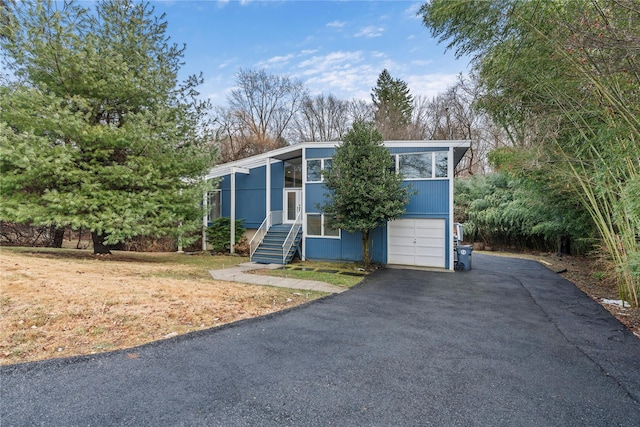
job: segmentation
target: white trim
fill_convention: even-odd
[[[288,220],[288,207],[287,192],[295,192],[296,196],[296,216],[298,215],[297,206],[300,205],[300,213],[303,209],[302,201],[304,192],[302,187],[292,187],[288,188],[283,188],[283,205],[282,209],[283,213],[282,222],[284,224],[293,224],[296,220]]]
[[[266,190],[265,199],[266,206],[265,209],[265,216],[268,216],[271,210],[271,158],[267,157],[265,161],[266,171],[265,170],[266,175],[265,192]]]
[[[342,229],[338,228],[338,235],[336,236],[329,235],[325,235],[325,222],[326,214],[322,213],[315,212],[305,213],[304,222],[305,226],[309,215],[315,215],[321,217],[321,235],[307,235],[307,238],[313,238],[334,239],[340,239],[341,235]]]
[[[454,271],[454,251],[453,244],[454,214],[454,164],[453,166],[454,158],[453,147],[450,147],[449,151],[448,164],[448,169],[447,173],[449,181],[449,234],[448,232],[449,237],[448,241],[449,247],[449,270]]]
[[[302,222],[301,226],[302,232],[301,245],[302,247],[301,260],[305,262],[306,256],[306,246],[305,242],[306,232],[306,188],[307,184],[306,179],[307,177],[306,150],[304,147],[302,150],[302,177],[301,181],[302,185],[301,194],[301,214]]]
[[[433,180],[446,180],[452,178],[452,171],[450,168],[451,162],[449,162],[453,155],[453,147],[449,147],[449,150],[440,150],[416,152],[398,153],[391,155],[395,157],[396,169],[396,173],[401,173],[400,166],[400,157],[413,155],[430,154],[431,160],[431,177],[426,177],[410,178],[403,175],[403,181]],[[436,176],[436,159],[437,155],[442,153],[446,153],[448,158],[447,167],[447,176],[442,177],[440,176]]]
[[[203,217],[202,232],[201,239],[202,237],[201,248],[204,251],[208,250],[207,249],[207,236],[206,231],[208,224],[208,201],[207,192],[204,192],[203,197],[203,208],[204,206]]]
[[[235,252],[235,216],[236,190],[235,186],[236,182],[236,173],[233,167],[230,177],[231,183],[231,187],[230,191],[231,193],[230,197],[231,201],[230,212],[230,253],[232,256]]]
[[[342,141],[332,141],[330,142],[307,142],[291,145],[254,156],[232,162],[219,165],[211,168],[205,179],[210,179],[231,174],[231,168],[236,167],[252,169],[258,167],[265,166],[267,158],[271,158],[272,163],[283,161],[277,158],[280,156],[286,156],[291,153],[300,150],[303,154],[307,148],[334,148],[341,145]],[[472,140],[414,140],[412,141],[385,141],[384,144],[388,149],[397,148],[410,148],[415,147],[430,148],[469,148]]]
[[[305,183],[311,183],[313,184],[324,183],[324,175],[323,173],[326,169],[325,164],[327,160],[332,160],[332,158],[330,157],[324,157],[320,158],[311,158],[304,161],[304,171]],[[307,178],[307,162],[309,162],[310,161],[320,161],[321,165],[320,166],[320,180],[318,181],[308,181]]]
[[[232,173],[239,173],[246,174],[250,174],[250,172],[249,168],[243,167],[232,167]]]

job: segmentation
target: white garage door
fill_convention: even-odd
[[[445,268],[445,219],[400,219],[388,223],[388,264],[397,264]]]

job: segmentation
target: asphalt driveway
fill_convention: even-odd
[[[155,426],[172,425],[205,426],[571,426],[640,426],[640,340],[569,282],[535,262],[473,254],[473,271],[456,273],[385,269],[368,277],[360,287],[287,312],[172,339],[127,351],[88,357],[1,367],[0,425],[93,426]]]

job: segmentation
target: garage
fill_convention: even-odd
[[[388,223],[388,264],[395,264],[446,268],[446,224],[444,219],[415,219],[399,219]]]

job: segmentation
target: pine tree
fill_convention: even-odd
[[[4,63],[12,71],[12,80],[1,85],[2,107],[0,114],[1,220],[91,230],[96,253],[108,253],[110,245],[138,235],[159,235],[175,233],[181,223],[181,232],[198,226],[201,213],[202,188],[196,184],[213,162],[214,153],[207,143],[209,137],[202,123],[207,105],[195,100],[195,87],[201,80],[194,76],[178,85],[177,76],[184,49],[167,42],[165,17],[155,17],[149,4],[125,0],[103,0],[91,11],[70,2],[41,1],[9,3],[3,11],[3,21],[8,22],[0,36]]]
[[[378,77],[376,87],[372,89],[372,99],[374,106],[374,120],[377,127],[385,140],[397,140],[406,139],[408,132],[408,126],[411,122],[413,107],[413,97],[410,93],[407,83],[399,79],[394,79],[385,68]]]

